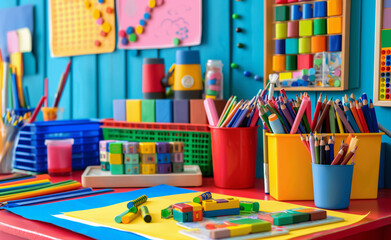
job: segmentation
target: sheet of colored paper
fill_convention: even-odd
[[[7,32],[7,50],[9,54],[15,53],[20,51],[19,48],[19,40],[18,36],[17,31],[11,31]]]
[[[106,0],[102,2],[89,0],[83,1],[55,0],[51,0],[49,9],[50,11],[50,19],[49,21],[51,54],[56,57],[113,52],[115,48],[115,25],[114,0]]]
[[[2,54],[4,60],[9,54],[7,50],[7,32],[17,30],[25,27],[29,29],[31,33],[33,33],[34,27],[34,22],[33,5],[23,5],[23,6],[8,8],[4,8],[0,9],[0,47]]]
[[[197,192],[194,193],[190,193],[175,195],[161,197],[149,198],[145,205],[147,206],[152,217],[152,223],[146,224],[140,216],[129,224],[119,224],[113,221],[115,216],[127,209],[127,202],[123,202],[105,207],[81,211],[63,213],[67,216],[80,219],[89,222],[121,230],[128,231],[157,238],[170,239],[188,239],[177,231],[184,229],[177,225],[175,220],[170,219],[168,220],[160,218],[161,209],[178,202],[190,201],[201,193]],[[296,237],[317,232],[336,228],[349,225],[357,222],[363,219],[365,216],[341,213],[333,211],[328,211],[328,215],[342,218],[346,221],[297,230],[289,233],[288,237]],[[243,198],[239,198],[240,201],[256,201],[260,203],[260,211],[273,212],[294,208],[303,207],[299,205],[275,201],[268,201]],[[214,199],[232,197],[230,196],[212,193]],[[286,239],[287,235],[279,237],[275,237],[272,239]]]
[[[19,51],[23,53],[26,52],[31,52],[32,50],[32,38],[30,30],[27,28],[22,28],[17,30],[18,37],[19,43]]]
[[[144,1],[146,0],[117,0],[117,5],[116,9],[118,18],[119,33],[118,40],[118,48],[123,49],[138,49],[167,48],[181,46],[192,46],[201,44],[202,22],[202,0],[172,0],[168,1],[156,0]]]

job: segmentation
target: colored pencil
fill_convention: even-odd
[[[315,142],[314,146],[315,150],[315,158],[316,164],[319,164],[320,163],[319,154],[319,142],[317,138],[315,136]]]
[[[365,98],[363,101],[363,105],[362,110],[368,127],[369,131],[370,132],[374,132],[373,126],[372,123],[371,116],[369,111],[368,102]]]
[[[233,125],[233,127],[240,127],[244,119],[248,112],[250,107],[249,107],[248,103],[247,106],[245,106],[241,114],[238,118]]]
[[[312,132],[310,132],[309,142],[311,155],[312,163],[316,163],[315,152],[315,139]]]
[[[335,114],[337,121],[339,132],[340,133],[344,133],[344,128],[342,123],[338,114]]]
[[[354,102],[350,101],[349,106],[352,114],[359,129],[361,133],[364,133],[364,130],[360,120],[358,114],[357,110],[354,104]]]
[[[351,126],[345,116],[343,111],[337,106],[334,103],[334,107],[337,113],[337,114],[344,125],[345,128],[348,133],[352,133],[354,132]]]
[[[227,126],[227,125],[231,120],[235,114],[238,110],[239,108],[242,104],[243,100],[240,100],[238,104],[236,104],[236,105],[224,121],[221,125],[221,127],[223,127]]]
[[[325,147],[325,142],[322,138],[319,145],[319,164],[326,164]]]
[[[226,126],[228,127],[232,127],[235,122],[238,118],[242,112],[245,106],[245,103],[242,103],[239,107],[237,111],[235,113],[231,120],[230,120]]]
[[[307,108],[307,106],[309,102],[308,99],[310,99],[306,97],[305,99],[304,97],[302,104],[301,104],[296,117],[293,124],[291,129],[290,134],[292,134],[296,133],[300,123],[303,117],[304,113]],[[308,125],[308,122],[307,123]]]
[[[325,147],[325,157],[324,164],[330,165],[328,164],[332,163],[330,161],[330,149],[329,145],[326,144]]]
[[[46,97],[45,101],[45,105],[43,106],[48,107],[48,78],[45,78],[44,81],[44,96]]]
[[[233,105],[236,100],[236,96],[234,96],[229,103],[227,102],[226,106],[227,108],[223,112],[220,118],[218,126],[221,127],[222,123],[224,122],[226,118],[229,114]]]
[[[344,158],[340,165],[346,165],[356,152],[357,146],[349,152]]]
[[[22,175],[16,174],[12,177],[9,177],[0,179],[0,184],[1,182],[10,181],[14,181],[26,178],[29,178],[33,176],[31,175]]]
[[[331,133],[335,133],[336,132],[335,121],[335,114],[334,110],[335,111],[333,107],[330,107],[329,112],[329,117],[330,127],[330,131]]]
[[[268,158],[268,143],[266,135],[266,125],[264,125],[263,130],[263,151],[264,169],[264,190],[265,194],[269,194],[269,175]]]
[[[283,112],[282,113],[281,105],[281,104],[279,104],[279,108],[281,115],[281,117],[283,121],[283,123],[287,131],[287,133],[290,132],[291,128],[289,127],[291,126],[288,122],[288,121],[285,116]],[[284,104],[282,104],[282,106],[284,106]]]
[[[44,96],[42,96],[37,106],[34,111],[32,116],[29,121],[29,123],[33,123],[35,120],[42,106],[44,101],[45,101],[46,97]]]
[[[17,91],[17,87],[16,76],[13,72],[11,75],[12,90],[13,106],[14,109],[17,109],[21,108]]]
[[[329,138],[328,145],[330,149],[330,155],[329,159],[325,159],[328,161],[328,164],[331,164],[334,158],[334,143],[331,136]]]
[[[372,121],[373,131],[375,132],[379,132],[379,130],[376,114],[372,100],[370,100],[370,112]]]
[[[369,133],[369,130],[364,116],[361,108],[359,104],[358,105],[358,101],[356,101],[356,107],[358,115],[360,119],[360,121],[363,127],[365,133]]]
[[[60,81],[61,84],[60,91],[57,92],[55,96],[55,99],[53,107],[57,107],[59,103],[61,96],[65,86],[69,72],[71,64],[71,60],[70,60],[67,65],[65,72],[62,77],[62,81]]]
[[[342,149],[340,150],[339,151],[334,159],[331,164],[332,165],[338,165],[344,153],[344,152]]]
[[[322,113],[318,122],[316,125],[314,130],[317,132],[319,132],[319,130],[323,123],[326,118],[326,114],[327,115],[329,114],[329,110],[332,104],[332,99],[330,99],[325,106],[323,111],[322,112]]]
[[[312,131],[311,126],[312,123],[311,118],[311,100],[307,92],[304,96],[308,98],[308,102],[307,107],[305,112],[306,114],[306,118],[308,122],[309,129],[306,131],[310,132]]]
[[[348,122],[349,122],[353,129],[355,133],[360,133],[360,131],[351,112],[351,111],[347,105],[345,105],[344,108],[345,113],[347,117]]]
[[[0,189],[5,187],[18,186],[22,185],[23,184],[29,184],[29,183],[43,180],[45,181],[49,181],[49,177],[50,178],[48,174],[43,174],[35,176],[35,178],[31,178],[27,179],[19,180],[16,182],[10,182],[0,183]]]
[[[283,114],[288,122],[290,126],[290,128],[293,124],[293,120],[291,115],[285,104],[281,104],[281,110]]]
[[[305,147],[308,152],[311,153],[311,152],[308,145],[307,144],[307,143],[303,135],[301,133],[300,136],[301,140]]]
[[[259,118],[259,110],[257,106],[253,107],[255,108],[253,117],[250,124],[250,127],[253,127],[257,125]]]

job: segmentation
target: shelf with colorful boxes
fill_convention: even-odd
[[[103,171],[110,171],[112,175],[129,174],[157,174],[180,173],[184,172],[184,142],[133,142],[109,140],[102,140],[100,143],[100,156],[101,166]]]

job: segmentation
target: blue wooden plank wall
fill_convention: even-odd
[[[225,97],[235,94],[242,98],[251,98],[262,86],[262,82],[257,82],[252,78],[247,78],[243,76],[244,69],[263,78],[263,0],[245,0],[241,1],[227,0],[203,0],[203,26],[202,45],[188,48],[200,50],[203,72],[207,59],[221,59],[224,64],[224,92]],[[142,98],[141,85],[141,71],[142,59],[146,57],[161,57],[165,59],[167,70],[175,60],[175,49],[132,51],[116,50],[114,53],[71,57],[73,62],[70,75],[60,105],[64,110],[64,118],[105,118],[112,117],[112,100],[116,98]],[[352,92],[357,96],[364,92],[373,97],[374,34],[375,18],[375,0],[351,0],[350,67],[349,94]],[[43,93],[43,77],[49,77],[49,101],[52,102],[60,76],[70,58],[51,58],[49,48],[48,1],[36,0],[0,0],[0,8],[31,4],[35,5],[35,20],[34,47],[37,63],[37,74],[25,77],[24,81],[30,90],[30,96],[32,104],[36,104]],[[379,122],[391,130],[391,108],[377,107]],[[383,140],[386,144],[386,156],[385,169],[390,169],[391,163],[391,140],[383,136]],[[262,154],[258,154],[257,176],[262,176]],[[391,175],[386,175],[386,187],[391,187]],[[231,17],[232,12],[240,14],[240,19],[234,21]],[[235,62],[239,65],[238,69],[229,69],[230,62]],[[341,96],[342,92],[329,92],[328,96],[336,97]],[[319,92],[311,92],[310,97],[315,100],[319,96]],[[244,30],[241,34],[235,32],[235,27],[240,27]],[[242,49],[236,47],[236,43],[243,43],[246,47]],[[288,93],[291,97],[297,93]],[[260,141],[259,150],[262,145]]]

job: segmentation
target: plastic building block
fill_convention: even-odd
[[[292,79],[292,72],[286,72],[284,73],[280,73],[279,76],[279,80],[283,81],[284,80],[288,80]]]
[[[298,38],[290,38],[285,40],[286,44],[285,51],[286,49],[286,54],[298,54],[298,47],[299,43],[298,42]]]
[[[124,174],[124,165],[122,164],[110,164],[110,171],[112,175],[117,175]]]
[[[140,165],[141,171],[140,169],[141,174],[155,174],[156,172],[156,164],[142,164],[144,163],[140,164]]]
[[[273,71],[277,72],[284,71],[285,71],[285,62],[286,60],[285,55],[274,55],[273,58],[273,62],[272,67]]]
[[[299,38],[299,53],[301,54],[310,53],[311,51],[311,39],[309,38]]]
[[[179,153],[184,152],[184,142],[174,141],[176,142],[169,142],[170,148],[170,152],[173,153]]]
[[[275,26],[275,38],[278,39],[285,39],[287,36],[287,23],[285,22],[281,23],[276,23]]]
[[[203,216],[204,217],[215,217],[229,215],[239,215],[240,213],[240,212],[239,208],[232,208],[228,209],[215,210],[205,211],[204,209]]]
[[[239,203],[239,207],[241,212],[259,212],[259,203],[257,202],[244,201],[240,201]]]
[[[313,55],[309,54],[302,54],[297,56],[298,57],[297,62],[297,69],[299,70],[312,68],[313,66]]]
[[[339,51],[343,50],[342,49],[342,35],[330,35],[329,38],[329,46],[328,50],[332,52]]]
[[[319,2],[314,2],[314,18],[319,18],[328,16],[327,15],[327,3],[326,1],[323,1]]]
[[[173,217],[173,212],[172,205],[166,208],[161,210],[161,218],[164,219],[168,219]]]
[[[109,147],[109,149],[107,151],[111,153],[123,154],[122,153],[122,143],[120,142],[110,142],[112,143],[108,143]]]
[[[126,121],[126,100],[124,99],[120,99],[118,100],[113,100],[113,119],[117,121]]]
[[[326,28],[327,24],[326,19],[314,19],[314,35],[323,35],[327,34],[327,26]]]
[[[293,224],[293,216],[290,214],[284,212],[281,212],[277,213],[272,213],[271,215],[273,218],[273,225],[280,226]]]
[[[131,153],[133,154],[124,154],[124,164],[138,164],[139,162],[139,154],[135,153]]]
[[[276,6],[275,9],[275,21],[288,21],[289,19],[289,7],[287,6]]]
[[[108,153],[105,151],[100,151],[99,157],[100,155],[100,162],[108,162]]]
[[[286,212],[292,216],[293,222],[294,224],[297,223],[305,222],[310,221],[310,214],[308,213],[299,212],[292,210],[287,210]]]
[[[297,56],[295,55],[287,55],[286,58],[286,70],[296,70],[297,68]]]
[[[172,172],[171,165],[170,163],[163,163],[161,164],[157,164],[157,173],[170,173]]]
[[[198,221],[202,221],[203,219],[203,212],[202,210],[198,210],[198,211],[193,210],[193,222]]]
[[[101,170],[104,171],[110,171],[110,163],[108,162],[102,162],[101,165]]]
[[[182,153],[171,153],[170,159],[172,163],[183,163],[184,161],[184,154]]]
[[[313,18],[313,13],[312,4],[303,4],[303,19],[308,19]]]
[[[189,123],[189,100],[174,100],[173,103],[173,122],[176,123]]]
[[[171,163],[171,154],[169,153],[159,153],[155,154],[157,155],[157,163],[160,164],[167,163]]]
[[[342,0],[328,0],[327,5],[327,15],[330,16],[337,16],[342,15]]]
[[[207,118],[204,105],[204,100],[200,99],[193,99],[189,101],[190,107],[190,123],[197,124],[208,124]]]
[[[386,30],[381,30],[381,46],[382,48],[391,47],[391,29],[384,29]]]
[[[201,204],[200,203],[190,202],[185,203],[190,206],[192,206],[192,210],[195,211],[202,211],[203,209]]]
[[[173,121],[173,104],[171,99],[158,99],[155,101],[156,115],[156,122],[165,123],[172,123]]]
[[[239,208],[239,200],[235,198],[228,198],[224,199],[210,199],[202,201],[202,204],[204,211],[217,210],[235,208]],[[223,202],[221,201],[224,200]]]
[[[297,21],[289,21],[287,24],[287,37],[290,38],[294,38],[299,36],[299,22]]]
[[[193,213],[192,211],[188,212],[183,212],[176,210],[178,209],[173,209],[173,217],[175,221],[182,222],[192,222],[193,220]]]
[[[110,164],[123,164],[123,156],[122,154],[114,153],[109,153],[109,160]]]
[[[141,122],[141,100],[126,100],[126,121],[129,122]]]
[[[126,154],[137,154],[139,150],[139,149],[138,145],[139,146],[138,142],[125,142],[127,143],[123,143],[123,153]]]
[[[155,143],[156,149],[156,153],[168,153],[170,152],[169,143],[167,142],[157,142]]]
[[[236,226],[231,226],[225,227],[230,230],[230,236],[233,237],[247,235],[251,232],[251,225],[247,224],[244,224]]]
[[[326,41],[327,42],[326,36],[313,36],[315,37],[311,37],[311,53],[315,53],[327,51]]]
[[[184,172],[184,163],[172,163],[172,172],[175,173],[179,173]]]
[[[140,172],[140,165],[138,164],[125,164],[125,174],[139,174]]]
[[[313,20],[300,20],[299,23],[299,35],[300,37],[307,36],[312,36],[313,34]]]
[[[151,99],[145,99],[147,100],[142,100],[141,105],[141,121],[144,122],[155,122],[156,120],[156,119],[155,100]]]
[[[282,40],[275,40],[275,54],[285,54],[285,39],[280,39]]]
[[[103,140],[99,141],[99,150],[102,151],[107,151],[107,143],[116,142],[113,140]]]
[[[308,208],[303,208],[305,209],[292,209],[297,212],[306,213],[310,214],[310,221],[320,220],[322,219],[326,219],[327,217],[327,212],[324,210]]]
[[[182,212],[189,212],[193,211],[193,207],[192,206],[185,203],[178,203],[173,205],[172,204],[172,208]]]
[[[259,219],[243,218],[244,219],[230,220],[229,223],[240,224],[244,224],[251,225],[251,233],[254,233],[267,231],[271,231],[271,224],[270,222]]]
[[[210,234],[209,237],[213,239],[217,239],[228,238],[232,237],[230,235],[230,230],[226,228],[219,228],[221,229],[216,229],[210,230]]]
[[[151,154],[156,152],[156,146],[154,142],[140,142],[139,145],[139,153],[146,154]]]
[[[157,163],[156,154],[140,154],[140,162],[144,164],[155,164]]]
[[[301,19],[302,15],[300,8],[300,5],[291,5],[291,9],[290,20],[297,20]]]
[[[327,33],[330,34],[342,34],[342,17],[333,17],[331,18],[327,18]]]

